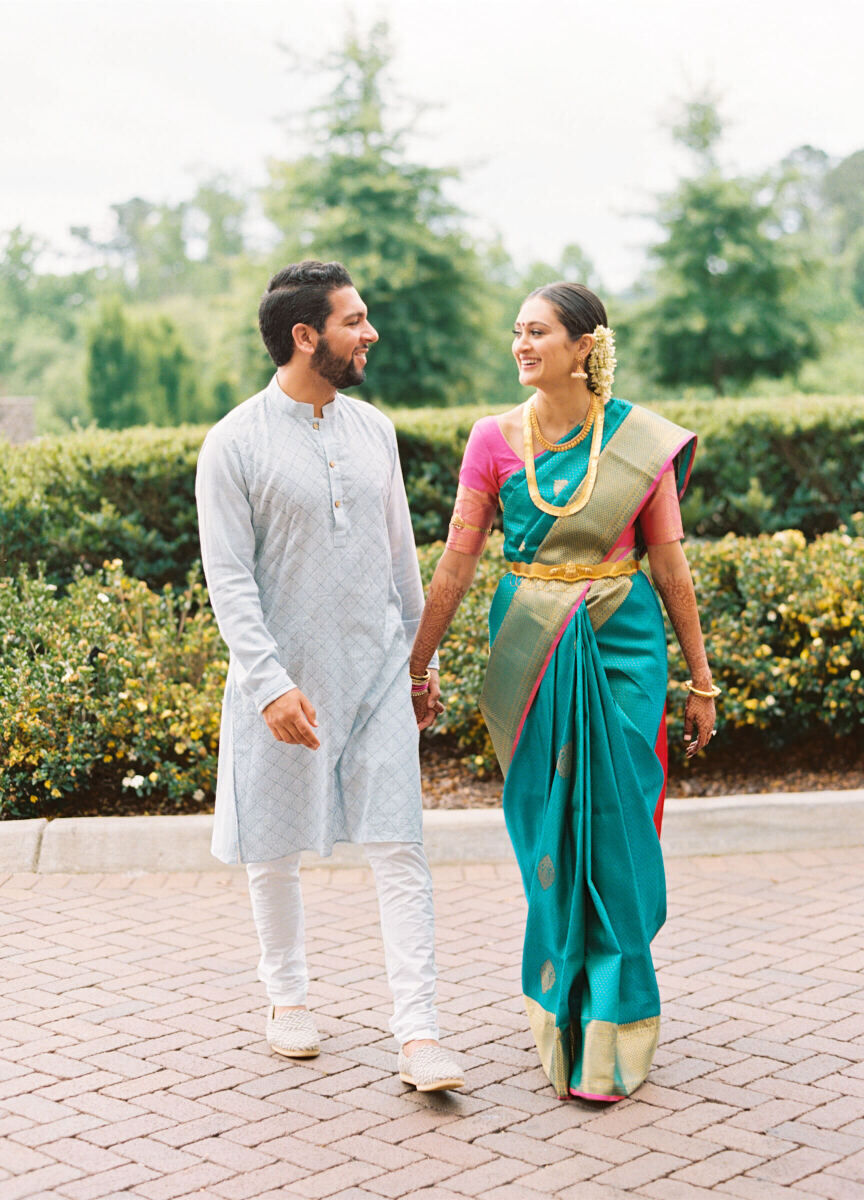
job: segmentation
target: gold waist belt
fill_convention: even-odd
[[[603,562],[593,564],[583,564],[568,562],[557,565],[538,563],[505,562],[506,569],[517,576],[545,580],[569,582],[591,581],[606,578],[623,576],[635,574],[639,570],[638,562],[634,559]]]

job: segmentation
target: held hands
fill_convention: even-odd
[[[689,759],[706,747],[715,732],[716,712],[714,699],[696,696],[691,692],[686,699],[684,722],[684,738],[686,745],[686,757]]]
[[[319,749],[320,743],[313,730],[317,727],[316,710],[298,687],[284,693],[265,707],[262,714],[270,730],[276,739],[285,743],[303,745],[312,750]]]
[[[444,712],[444,706],[440,701],[440,687],[438,670],[430,668],[428,673],[430,674],[428,691],[418,695],[412,695],[412,703],[419,731],[421,731],[433,725],[438,715]]]

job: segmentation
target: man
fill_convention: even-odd
[[[266,1037],[274,1051],[294,1059],[319,1053],[318,1029],[306,1005],[308,983],[298,863],[303,849],[329,856],[335,841],[362,842],[375,874],[388,978],[395,1003],[391,1029],[400,1044],[399,1076],[423,1091],[463,1086],[459,1065],[438,1043],[431,878],[423,850],[417,728],[412,706],[407,657],[423,604],[422,587],[392,422],[374,408],[339,391],[363,382],[368,351],[379,338],[343,265],[307,261],[284,268],[271,279],[258,311],[261,335],[277,369],[268,387],[235,408],[210,431],[200,454],[196,487],[204,568],[216,619],[231,653],[222,720],[213,852],[221,861],[246,863],[255,922],[261,946],[259,974],[270,1000]],[[436,670],[429,680],[429,708],[440,710]]]

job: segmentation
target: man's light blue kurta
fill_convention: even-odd
[[[268,861],[306,848],[327,855],[335,842],[422,841],[418,738],[406,674],[409,651],[422,609],[423,594],[393,424],[370,404],[339,393],[317,419],[311,406],[295,402],[282,392],[275,377],[266,389],[237,407],[209,431],[200,454],[196,487],[204,569],[217,622],[231,654],[223,708],[212,853],[223,862]],[[296,684],[317,710],[319,750],[277,742],[261,715],[264,707]]]

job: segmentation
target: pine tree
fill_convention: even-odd
[[[284,235],[282,254],[287,259],[315,257],[343,261],[370,308],[370,319],[381,337],[372,354],[364,396],[394,404],[440,404],[471,396],[469,386],[480,352],[480,312],[484,287],[477,252],[460,229],[460,212],[445,198],[445,183],[456,173],[410,163],[404,153],[404,131],[392,131],[384,99],[385,73],[390,57],[386,24],[377,24],[365,41],[353,32],[328,66],[337,79],[329,99],[306,117],[314,150],[296,161],[270,163],[270,183],[262,195],[266,213]]]
[[[732,383],[745,384],[758,375],[779,376],[793,369],[817,350],[809,319],[794,294],[802,265],[779,231],[781,222],[770,198],[762,198],[759,181],[726,177],[716,162],[715,147],[723,126],[709,98],[686,104],[683,122],[674,130],[676,138],[696,155],[699,168],[695,176],[686,180],[662,203],[659,220],[666,237],[652,252],[658,265],[655,278],[658,299],[644,315],[658,379],[667,384],[710,383],[719,395]]]

